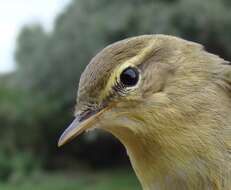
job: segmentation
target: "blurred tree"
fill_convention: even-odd
[[[17,62],[17,63],[20,67],[27,66],[30,64],[31,64],[40,57],[39,54],[42,50],[42,47],[44,47],[44,44],[46,40],[46,34],[43,29],[40,25],[34,25],[36,24],[30,26],[26,26],[22,29],[20,34],[18,38],[18,42],[17,45],[20,45],[20,48],[17,48],[15,55]]]
[[[126,159],[126,155],[118,142],[109,135],[101,134],[94,136],[85,135],[75,143],[68,145],[62,150],[57,151],[56,144],[59,134],[72,118],[72,108],[74,104],[79,77],[84,68],[93,56],[101,49],[107,45],[118,40],[135,35],[159,33],[177,35],[204,44],[207,49],[224,57],[231,60],[230,34],[231,30],[231,5],[229,0],[132,0],[123,1],[119,0],[99,0],[95,1],[74,0],[56,20],[54,28],[51,32],[45,32],[41,26],[36,24],[24,27],[18,37],[15,57],[17,62],[17,70],[5,80],[5,85],[0,86],[1,96],[0,118],[2,122],[1,135],[6,137],[0,140],[6,144],[10,144],[17,150],[29,151],[35,157],[43,160],[44,165],[53,168],[60,164],[64,158],[70,163],[77,158],[97,165],[105,163],[110,164],[119,158]],[[97,142],[91,143],[90,138]],[[107,141],[109,143],[101,143]]]

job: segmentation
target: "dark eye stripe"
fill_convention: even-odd
[[[126,96],[128,92],[132,90],[132,89],[128,87],[130,87],[135,86],[137,83],[139,79],[139,72],[137,68],[133,67],[128,67],[123,71],[119,77],[119,79],[117,78],[115,79],[116,81],[109,94],[107,97],[108,100],[117,96]]]
[[[126,90],[124,85],[117,81],[119,80],[116,80],[116,81],[116,83],[113,87],[113,91],[116,93],[120,93],[118,94],[122,95],[126,94]]]

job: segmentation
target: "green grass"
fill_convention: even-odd
[[[26,179],[24,182],[8,184],[0,184],[0,189],[3,190],[142,190],[135,176],[130,171],[124,170],[119,171],[115,171],[93,172],[86,172],[78,174],[74,173],[64,173],[46,174],[40,175],[36,177]]]

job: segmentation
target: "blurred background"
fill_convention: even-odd
[[[130,165],[126,152],[119,142],[110,135],[101,131],[96,131],[84,134],[72,142],[59,149],[57,147],[57,141],[64,128],[71,122],[80,74],[93,56],[108,44],[135,35],[159,33],[175,35],[203,44],[206,49],[221,56],[227,60],[231,60],[231,0],[225,0],[110,0],[24,0],[9,0],[0,2],[0,22],[1,26],[0,41],[0,190],[54,190],[71,190],[75,189],[86,190],[107,190],[137,190],[141,189]]]

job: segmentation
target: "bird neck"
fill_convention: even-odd
[[[211,162],[196,158],[182,154],[176,157],[176,150],[172,150],[167,151],[166,147],[164,148],[156,142],[150,140],[155,138],[136,136],[136,134],[129,133],[128,131],[121,131],[111,131],[113,135],[114,135],[123,143],[127,150],[131,163],[140,182],[144,190],[190,190],[231,190],[231,181],[230,183],[231,176],[230,169],[221,168],[217,167]],[[222,169],[224,173],[220,173]]]

